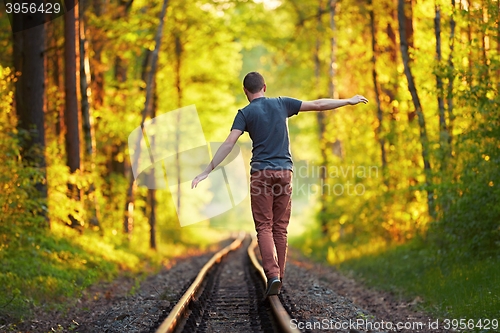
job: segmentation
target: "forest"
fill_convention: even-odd
[[[216,217],[182,228],[177,214],[181,207],[181,185],[164,189],[141,186],[135,180],[129,135],[149,121],[171,111],[194,105],[207,143],[225,140],[237,111],[248,103],[242,89],[242,79],[249,71],[259,71],[266,79],[268,96],[291,96],[305,101],[320,98],[347,98],[360,93],[371,101],[366,105],[298,115],[289,119],[291,149],[295,165],[291,244],[311,257],[359,274],[376,285],[391,278],[389,289],[402,288],[411,293],[428,295],[429,307],[437,313],[491,318],[500,314],[500,93],[500,1],[492,0],[118,0],[45,1],[60,4],[61,14],[17,14],[10,0],[0,4],[0,261],[0,325],[24,317],[37,305],[53,307],[100,280],[114,278],[120,271],[151,272],[166,259],[205,246],[235,230],[254,230],[248,199]],[[459,285],[469,303],[454,308],[446,302],[445,285],[452,289]],[[244,134],[239,143],[249,175],[250,139]]]

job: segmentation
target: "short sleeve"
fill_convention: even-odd
[[[243,132],[247,130],[246,127],[246,121],[244,116],[241,110],[238,110],[238,112],[236,116],[235,117],[233,124],[231,128],[231,131],[235,129],[240,130]]]
[[[302,104],[302,101],[294,98],[286,97],[281,97],[281,99],[285,106],[287,111],[288,117],[290,117],[298,114],[299,111]]]

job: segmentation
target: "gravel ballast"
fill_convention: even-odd
[[[282,296],[283,301],[291,310],[294,320],[293,326],[302,327],[304,332],[416,332],[437,333],[446,331],[432,328],[431,323],[435,323],[435,320],[418,310],[419,298],[411,301],[400,300],[388,293],[368,289],[353,279],[341,274],[331,266],[313,262],[301,256],[297,251],[291,250],[288,257]]]
[[[301,256],[297,251],[290,250],[282,291],[280,298],[292,317],[291,326],[300,328],[304,332],[429,332],[437,333],[446,331],[428,327],[434,320],[417,310],[420,299],[409,301],[399,300],[390,294],[367,289],[353,279],[343,275],[330,266],[314,262]],[[178,259],[172,265],[145,279],[140,284],[132,277],[123,276],[110,283],[99,284],[89,288],[69,311],[48,313],[36,312],[34,319],[15,325],[0,326],[0,332],[89,332],[94,333],[108,332],[125,333],[152,332],[164,319],[193,280],[201,268],[209,259],[214,252],[209,252],[204,254]],[[395,329],[397,324],[404,326],[412,325],[410,329]]]

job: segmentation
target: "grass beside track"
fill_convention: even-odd
[[[442,256],[436,251],[420,248],[414,245],[406,245],[391,249],[378,255],[372,255],[350,260],[338,265],[341,271],[351,271],[366,284],[410,298],[422,297],[424,309],[440,318],[457,319],[491,319],[496,319],[500,321],[500,261],[498,257],[492,257],[480,259],[470,258],[455,258],[451,256]]]
[[[409,300],[414,300],[418,297],[422,300],[420,304],[425,311],[438,318],[445,319],[472,319],[477,323],[479,319],[500,320],[500,254],[483,257],[446,254],[438,249],[427,246],[418,241],[414,241],[407,244],[383,249],[381,247],[371,253],[358,253],[354,256],[344,255],[350,259],[337,260],[345,254],[353,252],[352,245],[339,245],[325,244],[320,242],[304,247],[304,242],[295,241],[298,247],[315,259],[323,261],[335,251],[335,265],[340,271],[352,275],[366,285],[381,290],[388,291],[396,295]]]
[[[162,265],[167,265],[171,258],[199,251],[211,245],[217,237],[212,237],[213,240],[191,239],[192,243],[163,244],[155,251],[149,250],[146,243],[145,249],[131,245],[115,243],[95,232],[86,230],[81,234],[77,231],[55,222],[51,230],[39,229],[16,229],[15,225],[5,229],[0,228],[0,332],[2,326],[18,322],[31,317],[34,309],[45,311],[57,310],[64,312],[80,297],[86,288],[100,281],[110,281],[120,275],[132,275],[139,282],[148,275],[158,271]]]
[[[85,234],[81,235],[75,231],[63,226],[68,230],[60,230],[56,227],[52,231],[35,229],[31,231],[21,230],[1,235],[4,239],[0,248],[0,259],[2,263],[0,270],[0,324],[18,321],[29,317],[35,307],[50,310],[56,309],[63,311],[75,299],[80,296],[83,290],[99,280],[110,280],[118,275],[122,271],[126,271],[130,274],[139,274],[140,270],[149,271],[159,268],[160,261],[156,258],[145,253],[140,253],[118,248],[93,235]]]

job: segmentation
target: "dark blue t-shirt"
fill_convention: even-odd
[[[289,144],[288,124],[287,123],[288,117],[298,114],[303,101],[287,97],[271,98],[261,97],[254,100],[244,108],[238,111],[233,123],[231,130],[235,129],[248,132],[252,141],[252,146],[251,173],[260,170],[268,169],[273,170],[292,170],[293,164],[290,151]]]

